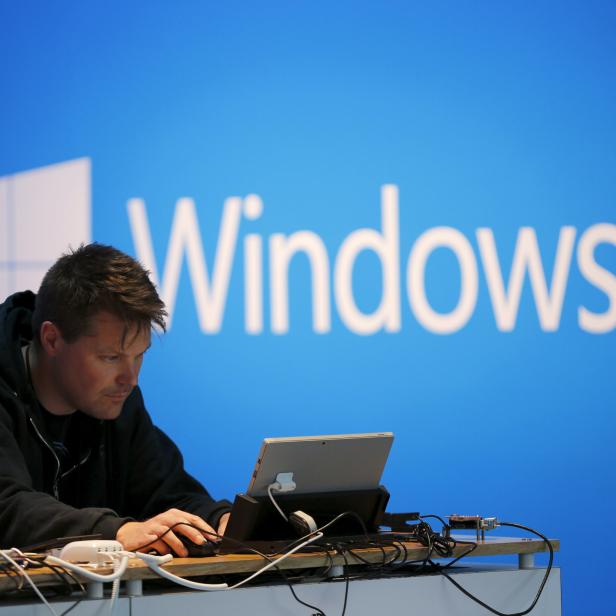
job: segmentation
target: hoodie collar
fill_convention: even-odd
[[[0,307],[0,378],[12,389],[23,397],[31,397],[32,393],[29,385],[21,350],[22,346],[29,343],[33,336],[31,321],[35,303],[35,296],[30,290],[9,296]]]

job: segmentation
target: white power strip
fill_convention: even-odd
[[[106,564],[113,560],[113,555],[124,551],[122,544],[114,540],[90,540],[86,541],[76,541],[69,543],[63,547],[59,554],[59,558],[65,561],[76,563],[85,563],[99,565]]]

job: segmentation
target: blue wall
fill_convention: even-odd
[[[151,348],[141,378],[151,412],[183,449],[188,467],[220,498],[245,489],[262,436],[391,430],[397,435],[384,481],[392,493],[392,511],[481,513],[527,524],[561,539],[565,614],[614,614],[609,566],[614,544],[607,527],[615,504],[612,442],[615,434],[616,296],[616,73],[615,4],[584,1],[533,3],[475,2],[315,2],[143,3],[3,3],[0,12],[1,97],[0,102],[0,176],[83,157],[91,160],[92,239],[120,246],[152,266],[174,307],[170,331]],[[372,241],[388,256],[362,249],[354,262],[351,298],[345,293],[344,254],[350,257],[353,240],[362,248]],[[284,250],[295,243],[314,252],[296,252],[284,276]],[[166,253],[175,241],[182,267],[174,274]],[[321,280],[315,318],[312,279]],[[518,269],[523,286],[517,298],[512,270]],[[229,273],[224,272],[222,239],[227,240]],[[211,285],[215,265],[220,266],[217,291]],[[409,300],[408,262],[415,275]],[[206,299],[194,300],[198,286],[206,289]],[[382,209],[389,212],[388,231],[382,226]],[[284,299],[288,299],[288,328],[284,323]],[[262,266],[253,257],[261,244]],[[603,533],[596,547],[593,530]]]

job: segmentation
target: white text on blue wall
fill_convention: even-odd
[[[559,330],[565,294],[574,257],[581,276],[607,298],[607,310],[592,311],[581,303],[577,306],[577,323],[582,331],[603,335],[616,329],[616,275],[595,260],[595,249],[603,243],[616,248],[616,225],[605,222],[594,224],[580,232],[573,225],[559,228],[551,278],[547,280],[535,229],[527,226],[519,228],[508,277],[503,271],[493,231],[489,228],[476,228],[478,255],[467,237],[455,227],[441,226],[425,229],[403,255],[400,251],[399,192],[396,185],[388,184],[381,187],[381,229],[362,228],[352,231],[337,249],[332,265],[324,242],[315,231],[301,230],[289,234],[277,233],[270,235],[268,248],[270,329],[274,334],[286,334],[290,330],[289,289],[289,263],[297,254],[304,254],[310,265],[313,331],[322,335],[332,329],[332,286],[335,307],[342,323],[352,332],[362,335],[401,331],[402,295],[421,327],[436,334],[452,334],[463,328],[473,316],[478,298],[480,263],[488,291],[497,329],[506,333],[515,329],[524,283],[528,275],[540,329],[547,332]],[[163,271],[160,277],[144,200],[137,198],[128,201],[128,213],[137,256],[149,270],[167,306],[171,328],[183,260],[185,256],[201,330],[207,334],[216,334],[222,329],[231,274],[236,256],[242,220],[254,222],[264,214],[263,200],[252,193],[244,198],[230,197],[225,199],[214,258],[210,268],[206,262],[195,202],[190,198],[181,198],[176,202]],[[257,334],[264,332],[264,238],[258,233],[244,233],[243,237],[244,323],[246,333]],[[452,252],[459,266],[459,279],[454,281],[459,290],[456,306],[446,312],[438,311],[431,305],[426,289],[426,266],[433,251],[444,248]],[[377,308],[368,314],[359,308],[353,293],[353,279],[356,260],[362,251],[372,251],[380,261],[382,274],[381,296]],[[406,264],[405,277],[401,280],[401,262]]]

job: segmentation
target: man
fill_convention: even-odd
[[[61,257],[45,275],[37,296],[28,291],[10,296],[0,307],[0,548],[18,547],[57,537],[99,533],[106,539],[118,539],[128,551],[148,546],[160,552],[187,556],[181,537],[198,544],[213,538],[207,531],[224,532],[231,505],[226,501],[214,501],[203,487],[184,470],[182,456],[171,440],[150,422],[137,381],[143,358],[150,345],[152,325],[164,330],[165,308],[146,272],[133,258],[111,247],[93,243]],[[189,523],[205,530],[205,534],[181,523]]]

